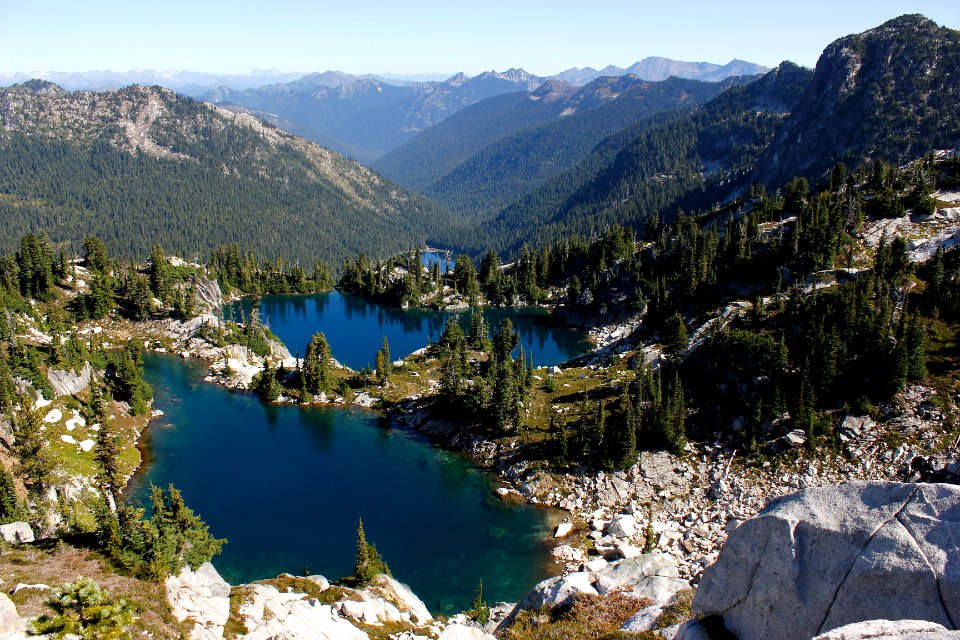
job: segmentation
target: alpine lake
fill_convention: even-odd
[[[493,491],[492,476],[459,454],[433,446],[420,433],[392,427],[374,411],[354,408],[265,404],[254,395],[203,382],[208,367],[203,362],[149,352],[144,355],[145,377],[154,388],[155,406],[165,415],[152,421],[144,440],[146,463],[127,489],[136,504],[149,503],[149,485],[175,485],[216,536],[229,539],[215,565],[230,584],[270,578],[280,573],[320,573],[333,580],[352,572],[358,520],[362,518],[368,541],[375,544],[396,578],[409,584],[432,612],[449,614],[468,608],[482,578],[486,602],[515,601],[550,572],[551,532],[561,513],[503,498]],[[438,339],[451,312],[392,308],[334,291],[306,296],[270,296],[260,299],[260,317],[293,353],[302,353],[314,332],[324,331],[335,359],[356,370],[371,365],[385,336],[395,360]],[[508,316],[519,333],[525,353],[533,355],[535,366],[553,366],[588,351],[584,333],[557,322],[543,308],[488,309],[483,309],[491,327]],[[224,307],[226,317],[250,313],[252,302],[246,299]],[[460,322],[468,329],[471,310],[458,313]]]

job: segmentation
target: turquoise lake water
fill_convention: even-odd
[[[481,578],[487,601],[515,601],[548,574],[549,537],[557,512],[503,501],[491,488],[491,477],[458,454],[433,447],[418,433],[388,427],[374,412],[357,409],[264,405],[252,394],[234,392],[202,381],[207,365],[169,355],[148,353],[144,357],[147,381],[154,387],[155,405],[166,415],[152,422],[145,441],[149,464],[132,482],[129,493],[139,503],[146,501],[149,484],[175,484],[216,535],[230,540],[214,564],[232,584],[275,576],[279,572],[302,573],[305,569],[335,579],[352,572],[357,521],[362,517],[368,539],[375,543],[397,578],[409,584],[433,612],[451,613],[468,607]],[[384,334],[388,336],[395,357],[418,348],[441,331],[447,314],[389,309],[336,293],[305,297],[275,296],[262,300],[262,310],[274,332],[289,345],[305,343],[316,329],[325,331],[336,357],[353,368],[371,362]],[[529,314],[513,312],[524,340],[533,350],[537,364],[553,364],[582,353],[580,333],[548,324],[539,309]]]

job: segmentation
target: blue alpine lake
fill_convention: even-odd
[[[392,426],[374,412],[352,408],[264,404],[253,394],[232,391],[203,381],[208,365],[166,354],[145,353],[145,377],[154,389],[156,407],[165,414],[152,422],[143,442],[147,461],[128,489],[134,503],[147,504],[150,484],[174,484],[215,535],[230,540],[214,563],[231,584],[272,577],[282,572],[298,574],[308,571],[336,579],[352,572],[358,520],[362,518],[368,540],[374,543],[398,579],[408,583],[434,613],[450,613],[467,608],[482,578],[486,601],[515,601],[549,573],[550,533],[560,513],[500,498],[492,489],[490,475],[457,453],[434,447],[420,434]],[[448,313],[391,309],[334,292],[312,296],[273,296],[262,299],[260,310],[272,329],[295,353],[317,330],[325,331],[336,358],[358,369],[370,362],[386,334],[395,358],[421,347],[441,333]],[[581,333],[553,324],[541,309],[486,312],[492,323],[510,315],[537,364],[552,365],[582,353],[586,346]]]
[[[331,347],[332,354],[340,362],[354,369],[372,366],[385,336],[388,340],[393,359],[399,359],[439,338],[449,317],[456,314],[465,331],[469,331],[470,315],[482,310],[441,311],[421,309],[401,309],[371,302],[359,297],[332,291],[308,296],[283,295],[262,297],[259,307],[261,318],[286,345],[292,354],[303,354],[313,334],[322,331]],[[482,308],[489,325],[494,328],[503,318],[509,318],[520,335],[520,344],[528,356],[532,354],[535,366],[553,366],[585,353],[590,347],[583,332],[556,320],[544,309],[536,307],[506,308]],[[245,299],[229,305],[225,310],[228,317],[241,321],[241,310],[247,317],[252,309],[252,301]]]

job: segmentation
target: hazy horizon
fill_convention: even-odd
[[[789,6],[752,1],[725,5],[694,0],[685,4],[682,14],[672,7],[619,0],[609,0],[587,5],[569,0],[529,0],[523,3],[489,0],[479,5],[453,0],[443,3],[421,0],[398,3],[376,0],[342,3],[277,0],[266,7],[250,0],[192,2],[172,0],[159,6],[106,0],[92,4],[57,0],[26,3],[0,0],[0,74],[154,71],[185,71],[221,75],[248,75],[259,70],[293,74],[329,70],[394,77],[426,74],[447,77],[460,71],[472,76],[484,71],[520,68],[539,76],[550,76],[574,67],[601,69],[612,64],[623,68],[649,56],[724,64],[735,58],[773,67],[785,59],[812,68],[825,45],[844,35],[865,30],[905,13],[922,13],[940,24],[960,28],[960,4],[952,0],[893,1],[879,0],[868,4],[815,1]]]

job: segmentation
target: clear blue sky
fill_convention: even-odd
[[[102,0],[0,0],[0,72],[155,69],[245,73],[255,68],[305,72],[335,69],[353,73],[477,72],[518,66],[544,76],[575,66],[627,65],[650,54],[684,60],[726,62],[735,57],[773,66],[785,58],[812,67],[824,47],[837,37],[866,29],[904,13],[922,13],[941,24],[960,29],[960,0],[900,1],[794,0],[790,2],[727,2],[693,0],[649,3],[638,0],[395,0],[273,0],[269,2],[242,0]]]

